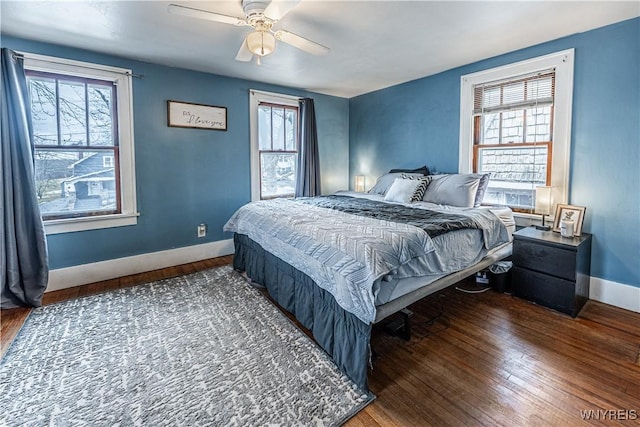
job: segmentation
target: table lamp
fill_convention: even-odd
[[[542,225],[536,225],[536,229],[548,231],[551,228],[545,224],[545,216],[551,214],[552,200],[552,186],[536,186],[535,201],[535,213],[542,215]]]

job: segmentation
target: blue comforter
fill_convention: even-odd
[[[246,235],[279,258],[284,260],[313,279],[317,285],[331,293],[342,308],[369,325],[375,318],[375,305],[373,287],[375,281],[395,271],[400,267],[433,251],[434,247],[428,229],[438,229],[437,233],[447,232],[461,228],[481,228],[488,249],[508,241],[508,234],[502,222],[490,211],[475,209],[457,213],[445,222],[441,214],[432,211],[343,196],[330,196],[310,199],[277,199],[250,203],[239,209],[225,225],[224,230]]]

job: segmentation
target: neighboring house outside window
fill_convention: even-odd
[[[299,137],[298,126],[299,121],[298,106],[298,98],[256,91],[251,91],[251,108],[250,112],[251,130],[251,145],[252,199],[257,200],[281,197],[293,197],[295,193],[296,177],[298,158]]]
[[[115,88],[113,82],[73,77],[57,74],[27,71],[33,127],[36,188],[41,213],[44,220],[120,213],[119,200],[119,189],[116,183],[114,164],[118,153],[118,143],[115,130],[116,121]]]
[[[48,234],[135,224],[136,216],[131,99],[131,71],[36,55],[24,54],[33,126],[36,191],[41,212]]]
[[[570,50],[462,77],[461,112],[460,171],[490,174],[491,178],[483,203],[505,205],[518,212],[532,213],[535,203],[535,187],[552,185],[555,203],[566,203],[568,195],[568,183],[572,88],[573,84],[573,50]]]
[[[261,180],[261,199],[280,197],[293,197],[295,193],[296,175],[298,152],[298,107],[274,104],[260,103],[258,110],[260,172]]]

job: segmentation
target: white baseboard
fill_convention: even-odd
[[[234,253],[233,239],[225,240],[155,252],[86,264],[53,270],[49,271],[49,280],[46,292],[58,290],[125,276],[183,264],[226,255]]]
[[[595,277],[590,277],[590,287],[589,298],[597,301],[622,308],[628,310],[640,313],[640,287],[636,287]]]
[[[178,265],[226,255],[233,254],[234,250],[233,239],[219,241],[156,252],[57,269],[50,271],[47,292],[69,288],[77,286]],[[590,299],[636,312],[640,312],[640,288],[591,276],[590,281]]]

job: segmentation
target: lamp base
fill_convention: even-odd
[[[549,226],[537,225],[534,227],[538,230],[546,231],[550,231],[551,227]]]

